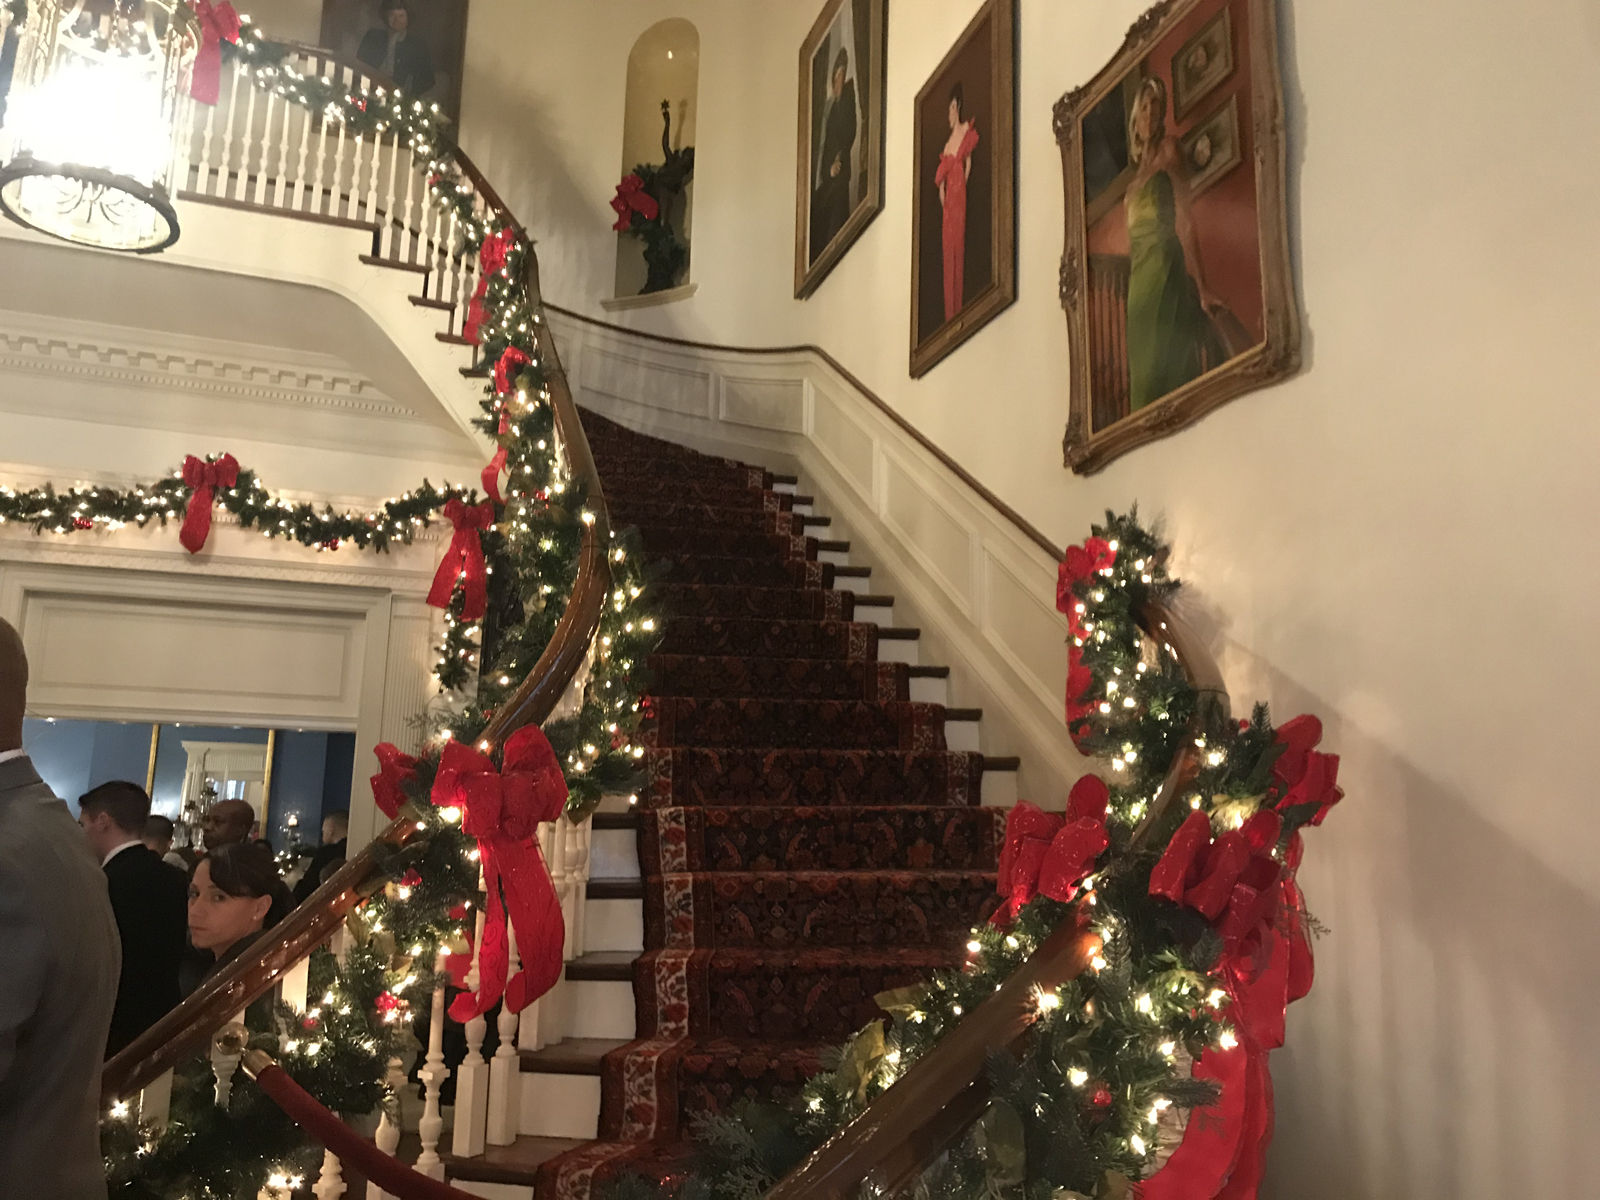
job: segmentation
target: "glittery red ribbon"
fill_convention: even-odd
[[[1110,843],[1104,826],[1110,796],[1104,782],[1093,776],[1084,776],[1073,786],[1065,815],[1050,814],[1025,801],[1018,804],[1008,816],[1005,841],[999,865],[997,891],[1007,899],[991,917],[991,924],[1008,926],[1026,904],[1039,894],[1064,902],[1073,899],[1083,878],[1093,871],[1094,864]]]
[[[227,0],[213,6],[210,0],[195,0],[194,8],[199,27],[199,43],[191,78],[191,96],[200,103],[216,105],[220,92],[221,56],[220,44],[223,40],[236,45],[240,41],[241,24],[239,16]]]
[[[391,743],[381,743],[373,750],[380,763],[380,772],[370,778],[375,803],[388,819],[394,820],[407,799],[404,789],[404,784],[416,778],[417,759],[401,751]]]
[[[461,618],[466,621],[476,621],[487,613],[487,566],[481,543],[482,532],[492,527],[494,521],[493,504],[466,505],[458,498],[452,498],[444,508],[444,516],[453,523],[455,532],[437,571],[427,599],[429,605],[447,610],[457,579],[462,580],[464,599]]]
[[[186,457],[182,471],[182,477],[185,484],[192,489],[179,535],[180,543],[192,554],[197,554],[206,543],[212,525],[212,511],[215,489],[219,487],[230,488],[236,485],[240,466],[231,454],[225,454],[212,463],[193,456]]]
[[[487,315],[483,305],[491,277],[500,272],[505,266],[509,253],[515,242],[515,237],[510,229],[501,229],[483,240],[480,247],[480,269],[474,293],[470,301],[467,316],[463,326],[463,336],[475,345],[481,343],[481,327]]]
[[[484,490],[495,504],[504,504],[505,500],[500,490],[499,478],[508,461],[508,451],[505,445],[499,444],[490,462],[482,469],[481,482]],[[508,414],[502,408],[496,435],[503,438],[509,430]]]
[[[567,796],[566,782],[552,747],[540,729],[529,725],[507,739],[500,771],[486,753],[453,741],[444,749],[431,795],[434,805],[459,807],[463,813],[463,831],[477,839],[488,899],[482,943],[479,948],[479,992],[458,996],[449,1010],[452,1018],[461,1023],[484,1013],[504,996],[508,1009],[518,1012],[550,989],[559,978],[563,962],[564,922],[557,894],[537,842],[538,824],[560,818]],[[508,920],[516,936],[523,969],[509,979]]]

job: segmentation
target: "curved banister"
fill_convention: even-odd
[[[387,862],[425,827],[404,812],[253,947],[221,971],[108,1062],[102,1070],[101,1097],[107,1101],[129,1098],[189,1055],[205,1047],[212,1034],[270,989],[292,965],[329,941],[352,910],[393,875]],[[513,229],[526,246],[528,305],[536,323],[538,349],[559,439],[565,452],[569,473],[593,518],[584,531],[573,592],[548,645],[512,696],[501,706],[480,737],[493,748],[524,726],[545,723],[587,659],[611,586],[608,552],[610,525],[601,484],[587,439],[543,312],[537,260],[531,241],[470,158],[457,147],[452,151],[456,164],[503,226]],[[372,70],[323,48],[293,45],[296,50],[375,79]]]
[[[1055,930],[997,992],[976,1007],[857,1116],[779,1182],[765,1200],[854,1200],[869,1181],[875,1195],[895,1196],[908,1187],[982,1115],[991,1097],[985,1062],[992,1051],[1017,1048],[1026,1039],[1037,1012],[1035,988],[1050,990],[1084,972],[1100,940],[1067,920]],[[1162,604],[1149,601],[1135,616],[1144,634],[1173,655],[1200,699],[1187,735],[1166,774],[1149,816],[1134,832],[1129,849],[1142,847],[1162,815],[1178,804],[1201,763],[1196,738],[1227,713],[1228,698],[1217,666],[1195,633]]]

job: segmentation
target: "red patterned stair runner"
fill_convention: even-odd
[[[907,666],[877,661],[878,628],[855,620],[854,595],[832,589],[832,568],[817,561],[818,544],[763,469],[702,454],[584,415],[615,523],[639,527],[646,552],[670,569],[663,587],[664,640],[652,662],[655,719],[646,732],[648,784],[641,795],[640,861],[645,881],[645,951],[634,966],[638,1037],[603,1060],[600,1137],[541,1165],[535,1191],[540,1200],[588,1200],[592,1182],[638,1170],[667,1187],[682,1176],[694,1116],[726,1109],[742,1097],[781,1099],[819,1068],[819,1053],[879,1014],[872,997],[960,961],[966,931],[992,904],[1001,815],[978,807],[982,758],[946,750],[942,706],[910,703]]]

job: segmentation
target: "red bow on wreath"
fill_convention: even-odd
[[[455,741],[444,748],[431,796],[435,806],[461,808],[463,831],[478,841],[488,903],[479,960],[479,992],[457,997],[450,1009],[452,1019],[464,1023],[491,1008],[503,996],[510,1011],[520,1011],[555,985],[563,966],[564,922],[558,897],[537,842],[538,824],[559,819],[568,794],[563,772],[545,735],[534,725],[515,732],[506,743],[501,771],[486,754]],[[523,966],[509,981],[508,917],[516,935]]]
[[[504,269],[511,249],[515,243],[515,236],[509,228],[505,228],[483,239],[480,248],[480,267],[477,284],[470,302],[462,333],[467,340],[477,345],[481,340],[481,326],[487,315],[483,305],[490,279]]]
[[[370,779],[375,802],[388,819],[395,820],[407,798],[403,786],[416,778],[417,759],[401,751],[390,742],[377,745],[374,752],[379,761],[380,771]]]
[[[482,533],[494,525],[493,503],[466,506],[459,498],[453,498],[444,506],[443,515],[453,523],[455,532],[437,571],[427,599],[429,605],[447,610],[457,579],[462,581],[464,596],[461,620],[476,621],[487,613],[487,566],[481,543]]]
[[[191,78],[191,95],[196,101],[212,106],[218,102],[220,91],[221,57],[220,45],[223,40],[236,45],[240,40],[241,25],[240,18],[228,0],[213,6],[210,0],[195,0],[194,9],[199,26],[199,43]]]
[[[1182,1143],[1162,1170],[1143,1184],[1142,1200],[1254,1200],[1263,1172],[1265,1148],[1272,1130],[1272,1084],[1266,1056],[1283,1043],[1286,1006],[1310,991],[1313,969],[1300,894],[1293,877],[1303,849],[1296,833],[1281,861],[1271,855],[1281,836],[1282,822],[1277,813],[1266,809],[1212,842],[1209,817],[1196,811],[1180,828],[1151,876],[1150,892],[1196,909],[1213,921],[1226,947],[1218,969],[1239,1044],[1230,1048],[1208,1047],[1193,1070],[1194,1078],[1216,1080],[1223,1089],[1218,1105],[1191,1120]]]
[[[1089,731],[1088,719],[1094,713],[1095,703],[1087,697],[1093,683],[1092,672],[1084,665],[1082,647],[1075,642],[1085,637],[1083,602],[1077,594],[1077,586],[1094,579],[1102,570],[1111,568],[1116,560],[1116,553],[1105,539],[1092,536],[1080,546],[1068,547],[1058,571],[1057,608],[1069,616],[1069,665],[1066,690],[1066,720],[1070,735],[1081,750]]]
[[[1072,787],[1065,816],[1047,813],[1025,801],[1018,804],[1008,816],[1005,842],[999,864],[997,891],[1007,899],[991,917],[991,923],[1003,927],[1011,923],[1023,907],[1039,893],[1065,903],[1076,895],[1078,884],[1093,870],[1094,864],[1110,843],[1104,826],[1110,795],[1104,782],[1095,776],[1084,776]]]
[[[192,554],[197,554],[206,543],[212,525],[212,507],[216,487],[233,488],[238,480],[239,466],[233,455],[224,453],[217,461],[209,462],[193,456],[186,457],[182,471],[183,482],[192,489],[179,535],[180,543]]]
[[[614,231],[625,232],[630,228],[633,214],[638,213],[647,220],[655,220],[659,214],[659,206],[654,197],[644,190],[644,183],[641,177],[635,173],[630,173],[621,179],[610,205],[619,217],[612,227]]]

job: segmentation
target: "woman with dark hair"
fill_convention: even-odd
[[[1189,178],[1174,138],[1167,133],[1168,91],[1163,79],[1152,76],[1142,82],[1129,115],[1129,155],[1136,169],[1124,200],[1130,241],[1130,271],[1126,321],[1130,412],[1140,409],[1193,380],[1226,357],[1211,314],[1223,308],[1207,289],[1191,217]]]
[[[219,847],[200,860],[191,875],[188,894],[188,925],[191,944],[199,954],[183,982],[186,996],[211,975],[243,953],[266,930],[278,923],[293,907],[289,891],[280,879],[270,851],[253,843],[230,843]]]
[[[943,211],[942,224],[944,303],[945,320],[953,319],[961,309],[964,299],[964,272],[966,247],[967,185],[972,169],[972,154],[979,140],[974,121],[965,113],[963,86],[958,82],[951,89],[948,107],[949,135],[939,157],[935,178]]]

